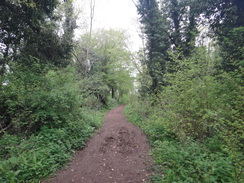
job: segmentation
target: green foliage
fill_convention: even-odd
[[[96,128],[100,127],[103,117],[103,113],[91,111],[85,108],[80,115],[80,120],[71,122],[62,128],[53,128],[51,129],[46,126],[45,125],[38,134],[29,136],[29,139],[23,139],[19,137],[12,135],[4,134],[0,141],[0,157],[1,161],[0,166],[0,180],[5,183],[12,182],[39,182],[40,179],[44,178],[53,173],[59,168],[69,161],[74,151],[84,146],[86,141],[94,131]]]
[[[53,173],[59,168],[69,161],[74,151],[84,146],[86,141],[90,136],[101,124],[103,116],[102,112],[92,110],[85,105],[89,89],[87,85],[83,85],[86,81],[79,81],[74,68],[67,67],[71,60],[71,53],[74,45],[73,42],[74,31],[76,24],[72,0],[61,1],[57,0],[26,0],[22,1],[10,0],[4,0],[0,2],[0,52],[0,153],[0,182],[6,183],[15,182],[38,182],[42,179]],[[96,86],[96,82],[92,83],[94,90],[102,90],[102,97],[107,95],[108,83],[112,83],[112,72],[109,77],[103,78],[103,83],[100,83],[100,87]],[[117,58],[129,58],[129,54],[125,54],[120,50]],[[126,78],[129,74],[129,71],[125,71]],[[114,63],[113,71],[118,66]]]
[[[147,61],[140,77],[143,101],[134,103],[127,112],[131,121],[140,126],[149,137],[154,149],[155,161],[160,165],[159,169],[162,176],[154,177],[155,182],[243,182],[243,133],[244,129],[243,112],[243,41],[239,39],[243,34],[244,17],[243,2],[238,0],[198,0],[191,1],[185,0],[163,0],[159,1],[149,0],[139,0],[138,11],[141,16],[140,18],[147,41],[145,56],[140,60]],[[196,47],[195,39],[202,26],[206,28],[206,24],[212,31],[217,41],[215,45],[206,48]],[[158,88],[151,95],[147,88],[151,89]],[[148,73],[153,80],[148,82]],[[169,45],[162,48],[161,45]]]
[[[139,126],[147,135],[150,141],[152,149],[152,155],[154,159],[155,166],[154,169],[154,173],[151,177],[153,182],[163,182],[167,183],[174,182],[186,182],[193,183],[197,182],[201,183],[216,182],[238,182],[238,178],[236,172],[238,170],[231,156],[223,148],[223,139],[217,136],[214,136],[205,140],[201,143],[187,138],[183,144],[178,140],[176,134],[171,132],[170,130],[164,127],[164,119],[160,118],[151,110],[147,108],[151,104],[133,102],[133,104],[126,106],[125,113],[131,122]]]
[[[153,111],[149,107],[150,105],[151,104],[145,101],[143,102],[139,102],[134,99],[131,103],[134,105],[127,105],[124,112],[129,119],[129,121],[135,124],[141,128],[148,136],[150,142],[152,143],[156,141],[157,140],[162,140],[166,138],[173,139],[175,138],[175,134],[172,133],[163,126],[162,123],[159,118],[155,117],[157,116],[155,113],[153,117]],[[149,118],[147,121],[147,116],[148,118],[150,114],[150,120]]]
[[[84,146],[86,141],[96,129],[100,126],[103,119],[103,114],[81,106],[83,101],[80,89],[80,82],[78,82],[74,69],[70,67],[61,70],[51,69],[45,65],[38,59],[30,57],[28,59],[20,60],[18,64],[11,64],[9,72],[1,77],[1,83],[6,83],[1,85],[0,102],[1,137],[0,140],[0,182],[38,182],[52,173],[69,161],[74,151]]]
[[[151,91],[156,92],[155,90],[162,85],[164,85],[163,74],[165,73],[166,61],[168,58],[168,52],[170,45],[168,30],[169,26],[166,16],[163,15],[159,7],[159,3],[155,0],[140,0],[138,3],[137,10],[140,15],[140,21],[143,27],[142,30],[145,35],[147,42],[146,46],[147,54],[145,58],[141,60],[142,64],[146,65],[150,76],[152,81],[151,86],[149,86]]]
[[[76,67],[78,72],[82,78],[82,82],[81,89],[91,100],[91,101],[97,98],[103,106],[107,106],[111,95],[111,98],[120,101],[123,96],[134,90],[133,84],[133,79],[131,76],[131,54],[127,47],[127,34],[123,31],[118,31],[110,29],[111,30],[99,30],[93,33],[91,36],[88,34],[83,35],[78,42],[76,50]],[[99,107],[99,103],[95,101],[90,104]]]
[[[32,59],[32,67],[30,67],[23,65],[16,66],[14,70],[7,75],[5,79],[9,84],[2,86],[1,99],[1,118],[2,122],[5,126],[12,125],[12,129],[16,132],[23,132],[28,134],[31,132],[38,131],[44,125],[51,127],[60,127],[64,126],[70,122],[75,121],[79,118],[81,101],[82,99],[79,90],[79,84],[76,80],[74,73],[71,68],[64,69],[61,71],[57,71],[51,70],[47,71],[43,65],[39,64],[39,60]]]
[[[223,60],[222,61],[222,69],[228,72],[233,71],[241,65],[243,66],[243,41],[238,38],[243,37],[244,15],[244,2],[240,0],[218,0],[214,1],[210,0],[196,0],[197,11],[202,15],[199,18],[201,25],[208,24],[210,25],[210,28],[214,33],[217,39],[219,45],[222,51]]]
[[[27,57],[30,55],[39,59],[45,64],[52,64],[61,67],[66,67],[69,63],[71,56],[71,51],[73,47],[73,32],[76,27],[75,20],[73,16],[73,10],[72,1],[46,0],[32,0],[28,1],[12,0],[2,0],[0,3],[0,23],[1,51],[1,55],[3,58],[0,63],[0,75],[6,74],[6,68],[10,62],[18,62],[20,58]],[[65,13],[58,13],[63,6],[66,6]]]
[[[219,64],[220,59],[214,56],[212,52],[208,53],[203,49],[198,49],[198,52],[194,54],[189,58],[178,59],[178,55],[172,55],[172,59],[177,63],[174,68],[175,72],[166,74],[165,77],[169,85],[156,95],[149,95],[140,102],[132,101],[132,105],[127,107],[126,112],[130,120],[142,128],[148,136],[153,148],[153,155],[160,171],[165,176],[154,177],[155,181],[162,182],[241,182],[242,178],[243,156],[243,132],[244,123],[242,115],[243,113],[243,88],[241,79],[243,71],[241,67],[234,72],[229,73],[217,71],[215,66]]]
[[[186,182],[193,183],[200,182],[198,183],[221,182],[234,182],[234,168],[233,163],[229,157],[225,153],[221,152],[217,152],[213,153],[200,144],[194,142],[186,141],[187,144],[185,148],[179,144],[173,142],[165,141],[156,141],[153,145],[155,147],[153,151],[153,156],[155,156],[155,162],[164,173],[157,182]]]
[[[197,19],[199,15],[199,12],[195,10],[197,10],[199,5],[197,4],[195,0],[191,1],[185,0],[162,0],[158,2],[160,2],[162,6],[162,10],[161,12],[166,18],[167,16],[167,22],[169,26],[168,29],[168,35],[170,42],[171,46],[175,49],[182,49],[183,54],[184,56],[188,56],[194,51],[195,45],[195,39],[198,33],[197,26]],[[168,50],[171,51],[171,49]]]
[[[241,39],[239,38],[244,36],[244,27],[238,27],[240,28],[235,28],[229,31],[227,35],[223,36],[223,41],[221,44],[223,53],[223,57],[224,59],[222,64],[225,70],[228,71],[233,71],[241,66],[243,69],[244,65],[244,41]]]
[[[226,36],[227,32],[232,29],[244,26],[244,12],[243,14],[244,6],[244,2],[239,0],[218,0],[214,1],[208,0],[196,0],[197,4],[199,7],[199,11],[200,11],[206,15],[205,20],[206,18],[208,19],[211,26],[211,27],[218,36],[220,36],[219,38],[223,37],[221,36]]]
[[[168,85],[164,75],[171,70],[166,70],[166,62],[170,61],[173,66],[175,64],[174,60],[171,60],[169,56],[169,52],[173,52],[174,50],[181,49],[184,56],[188,56],[194,51],[195,47],[195,41],[198,34],[197,25],[197,19],[200,13],[196,9],[198,8],[198,4],[194,1],[182,0],[162,0],[158,1],[154,0],[139,0],[137,8],[140,15],[140,21],[142,25],[142,30],[145,35],[146,39],[146,54],[145,58],[141,60],[142,64],[146,65],[148,72],[151,77],[152,82],[150,88],[153,93],[157,93],[157,91],[162,89],[162,86]],[[172,68],[171,72],[175,71]]]

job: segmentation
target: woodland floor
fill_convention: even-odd
[[[107,113],[102,127],[93,138],[89,140],[86,146],[83,150],[77,152],[73,160],[67,168],[59,172],[55,176],[44,182],[59,183],[130,183],[140,183],[149,181],[150,172],[147,167],[150,167],[151,157],[148,155],[150,148],[145,135],[138,128],[127,121],[123,114],[123,110],[124,106],[120,106]]]

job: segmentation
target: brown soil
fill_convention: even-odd
[[[129,123],[127,121],[122,113],[124,106],[119,106],[108,113],[103,124],[103,126],[95,136],[88,142],[86,147],[81,151],[77,152],[76,156],[67,169],[57,173],[57,175],[46,182],[59,183],[130,183],[139,183],[148,181],[150,173],[147,168],[150,166],[151,159],[148,155],[150,148],[145,135],[140,130],[140,129]]]

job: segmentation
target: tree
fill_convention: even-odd
[[[119,100],[122,96],[127,94],[131,90],[133,89],[132,83],[132,79],[130,75],[130,66],[131,54],[127,48],[127,38],[126,34],[122,31],[110,30],[98,30],[90,36],[89,33],[82,36],[78,42],[78,46],[76,50],[76,63],[80,73],[83,78],[87,79],[86,86],[87,90],[83,92],[95,95],[105,106],[108,99],[108,93],[110,93],[111,97]],[[87,51],[87,46],[89,46],[89,65],[87,65],[87,59],[86,55]]]
[[[153,0],[140,0],[138,6],[137,5],[138,13],[141,15],[140,20],[143,26],[143,30],[146,35],[147,41],[147,55],[146,64],[150,75],[152,79],[152,83],[151,90],[153,91],[160,88],[160,86],[168,85],[164,78],[165,72],[174,72],[173,68],[175,64],[173,60],[169,56],[168,52],[182,51],[184,56],[190,56],[195,47],[195,40],[198,32],[197,29],[197,18],[199,14],[196,10],[196,5],[195,1],[181,0],[163,0],[159,1]]]
[[[86,53],[86,58],[87,62],[86,64],[88,67],[89,63],[89,52],[90,46],[91,42],[90,44],[92,34],[93,22],[95,11],[95,6],[96,2],[95,0],[91,0],[90,3],[90,21],[89,34],[88,43]],[[88,70],[88,69],[87,67],[86,70],[86,74]]]
[[[163,0],[161,1],[162,7],[162,13],[166,16],[170,26],[168,31],[171,44],[171,47],[182,50],[184,56],[189,56],[194,49],[195,47],[195,39],[197,35],[197,23],[196,21],[198,16],[198,12],[196,10],[196,5],[195,1],[181,0],[182,1],[176,0]]]
[[[163,79],[163,75],[166,71],[166,60],[168,59],[168,55],[167,51],[168,51],[170,47],[168,35],[168,25],[166,19],[160,11],[159,6],[156,0],[140,0],[138,6],[137,5],[138,12],[140,16],[140,21],[143,26],[143,32],[145,33],[147,40],[146,50],[147,56],[145,63],[148,69],[150,75],[152,79],[152,84],[150,88],[152,92],[156,93],[156,90],[161,86],[159,85],[164,85]]]
[[[63,67],[68,65],[67,58],[70,58],[70,52],[72,43],[73,31],[75,28],[75,20],[73,16],[72,0],[65,1],[62,3],[57,0],[36,0],[26,1],[4,0],[0,2],[0,34],[1,40],[0,40],[3,50],[1,62],[1,75],[3,75],[5,68],[9,61],[17,62],[19,59],[30,55],[40,59],[45,64],[55,65]],[[61,4],[66,4],[65,14],[59,15],[53,10],[59,9]],[[58,34],[61,32],[58,25],[63,21],[64,19],[63,34]]]
[[[22,1],[8,0],[0,1],[0,16],[0,32],[1,40],[0,73],[0,88],[2,95],[2,100],[0,101],[1,117],[1,128],[6,129],[10,124],[13,128],[15,122],[17,127],[22,125],[23,121],[23,129],[29,131],[31,130],[34,119],[29,120],[28,125],[26,125],[23,119],[27,120],[28,117],[18,118],[22,115],[28,114],[28,116],[37,112],[37,108],[33,107],[38,97],[34,97],[35,100],[30,99],[30,93],[34,94],[38,88],[45,88],[45,81],[43,79],[50,69],[56,70],[61,67],[65,67],[70,63],[71,55],[71,51],[73,48],[73,33],[75,26],[75,17],[73,14],[72,0],[61,1],[53,0],[44,1],[40,0]],[[5,72],[6,68],[8,68],[8,72]],[[37,123],[42,120],[37,119]],[[14,120],[19,119],[18,123]]]
[[[39,34],[34,34],[26,39],[25,44],[22,50],[21,50],[23,55],[31,55],[40,59],[41,59],[44,64],[48,64],[53,65],[59,67],[66,67],[70,62],[71,56],[72,58],[71,52],[73,49],[73,44],[74,30],[76,27],[76,18],[74,14],[73,4],[73,0],[65,0],[67,1],[60,2],[55,11],[49,19],[45,19],[41,26]]]
[[[73,42],[74,32],[75,28],[77,28],[76,21],[77,16],[75,15],[74,14],[73,0],[65,0],[63,4],[63,9],[64,13],[63,18],[64,16],[63,28],[62,26],[63,32],[61,44],[63,48],[65,55],[64,55],[66,60],[71,59],[72,57],[72,53],[74,46],[74,40]]]
[[[241,65],[243,66],[243,57],[244,56],[240,57],[240,49],[243,49],[244,45],[243,41],[236,41],[236,34],[240,34],[240,36],[243,34],[241,29],[244,27],[244,2],[241,0],[219,0],[215,1],[207,0],[202,1],[198,0],[199,7],[200,7],[198,11],[204,15],[205,15],[204,19],[210,23],[211,30],[212,29],[217,37],[218,43],[220,47],[223,54],[222,68],[226,71],[233,71]],[[236,46],[234,45],[230,46],[230,44],[234,39],[238,45],[239,50],[232,48]],[[240,61],[233,64],[233,60],[239,60]],[[239,55],[235,59],[235,55]]]
[[[3,59],[1,59],[1,74],[3,74],[7,63],[8,57],[15,58],[19,53],[21,48],[27,41],[29,39],[39,35],[41,32],[43,23],[47,20],[51,18],[54,10],[58,3],[58,0],[38,1],[39,0],[25,1],[4,0],[0,2],[0,32],[1,42],[4,47],[3,55]]]

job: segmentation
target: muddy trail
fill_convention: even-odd
[[[148,182],[150,174],[148,168],[150,165],[151,159],[148,155],[150,148],[145,135],[136,127],[127,121],[123,114],[123,110],[124,106],[119,106],[109,112],[106,116],[102,127],[88,143],[84,149],[76,153],[76,155],[70,165],[65,170],[58,172],[56,176],[44,182],[59,183],[130,183],[135,183]]]

